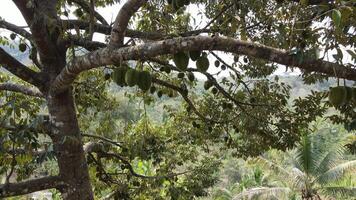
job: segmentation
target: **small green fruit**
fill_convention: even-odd
[[[114,69],[114,70],[112,74],[112,78],[115,83],[120,86],[125,86],[126,84],[125,80],[125,76],[127,71],[127,68],[125,67],[121,67]]]
[[[187,69],[189,62],[189,58],[187,54],[183,52],[179,52],[175,54],[174,53],[173,60],[178,69],[185,71]]]
[[[214,95],[217,94],[218,90],[218,89],[214,87],[214,89],[213,87],[211,91]]]
[[[125,81],[127,84],[127,85],[131,87],[137,84],[138,74],[136,70],[132,69],[128,69],[125,75]]]
[[[346,87],[345,88],[347,92],[345,103],[351,102],[350,101],[353,97],[353,88],[349,87],[344,86]]]
[[[226,68],[226,65],[222,65],[221,68],[222,70],[226,70],[227,66]]]
[[[347,96],[347,89],[343,86],[338,86],[336,87],[330,88],[329,95],[329,102],[335,107],[339,107],[345,104],[345,103]]]
[[[177,76],[177,77],[181,79],[184,78],[185,74],[183,72],[179,72]]]
[[[155,86],[151,86],[150,91],[151,94],[154,94],[156,90],[156,87]]]
[[[146,91],[150,88],[152,83],[152,79],[150,73],[147,71],[142,71],[138,73],[138,79],[137,83],[140,89],[144,91]]]
[[[193,82],[195,79],[195,77],[193,73],[191,72],[190,71],[187,75],[189,81]]]
[[[218,60],[217,59],[214,63],[215,67],[219,68],[218,67],[220,66],[220,61]]]
[[[212,87],[213,84],[212,81],[208,80],[206,81],[205,81],[204,85],[204,89],[207,90]]]
[[[198,59],[196,62],[196,66],[198,70],[202,72],[206,72],[208,70],[209,66],[209,61],[207,57],[203,57],[203,56],[199,58]]]
[[[165,65],[164,70],[168,75],[171,71],[171,68],[169,66],[166,66]]]
[[[163,94],[163,90],[162,92],[161,90],[157,92],[157,96],[160,98],[161,98]]]
[[[24,43],[20,43],[18,47],[20,48],[18,49],[22,52],[25,52],[27,48],[27,45]]]
[[[13,40],[17,39],[16,38],[16,34],[15,33],[11,33],[10,35],[10,39]]]
[[[201,53],[200,51],[190,51],[189,54],[190,58],[194,61],[195,61],[200,57]]]

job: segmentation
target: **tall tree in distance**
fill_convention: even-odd
[[[0,188],[0,198],[14,196],[52,188],[59,190],[64,200],[89,200],[94,198],[87,160],[93,161],[92,153],[97,152],[100,158],[94,159],[100,170],[100,159],[118,160],[125,166],[125,172],[137,177],[145,178],[133,170],[131,160],[125,154],[134,148],[126,150],[125,145],[97,135],[93,136],[120,147],[116,152],[107,151],[102,145],[94,142],[84,144],[83,135],[77,118],[84,113],[77,112],[80,106],[92,106],[93,99],[82,102],[75,94],[100,94],[96,97],[102,103],[106,101],[100,84],[94,80],[104,75],[97,69],[109,66],[112,70],[112,78],[119,86],[138,86],[143,91],[136,91],[137,95],[145,96],[148,89],[154,92],[153,85],[159,89],[157,96],[179,94],[185,102],[189,113],[177,115],[175,128],[188,135],[193,132],[187,130],[190,119],[195,119],[194,128],[202,132],[207,131],[212,134],[198,137],[210,141],[212,145],[221,138],[240,155],[256,155],[271,147],[285,149],[294,145],[303,129],[307,129],[309,122],[324,114],[330,103],[324,103],[325,93],[316,92],[304,99],[297,99],[291,109],[288,105],[289,91],[287,86],[277,80],[264,79],[280,66],[293,69],[298,68],[308,83],[333,77],[352,81],[356,80],[355,64],[344,60],[342,55],[346,54],[354,60],[355,5],[353,1],[286,0],[282,1],[227,0],[223,1],[193,0],[152,1],[138,0],[119,1],[115,0],[12,0],[26,21],[28,28],[24,28],[0,19],[0,28],[11,31],[10,39],[17,39],[19,52],[30,51],[31,66],[27,66],[8,53],[4,47],[0,48],[1,78],[0,88],[1,92],[1,173],[6,174],[6,181]],[[39,134],[49,137],[58,166],[58,175],[13,182],[9,178],[22,159],[46,153],[48,147],[38,142]],[[348,123],[355,118],[355,97],[347,96],[336,106],[343,115],[333,117],[334,121]],[[109,23],[97,11],[97,7],[106,7],[116,3],[122,4],[113,23]],[[195,78],[198,73],[205,78],[204,88],[212,92],[203,97],[194,95]],[[207,21],[203,27],[195,26],[191,21],[198,16],[191,16],[187,7],[200,8]],[[105,34],[107,42],[95,41],[93,35],[98,33]],[[228,71],[230,76],[220,80],[218,76],[221,71]],[[1,36],[2,44],[11,46],[6,36]],[[327,61],[328,54],[336,52],[333,61]],[[221,52],[226,53],[231,59],[221,58]],[[258,79],[252,84],[247,83],[247,79]],[[171,199],[175,198],[175,190],[171,190]],[[212,58],[216,59],[214,65],[209,63]],[[191,138],[185,144],[195,143]],[[78,53],[78,49],[85,49],[84,53]],[[206,142],[195,142],[204,146]],[[200,190],[196,190],[195,194],[200,195]],[[173,140],[168,138],[163,144]],[[162,162],[157,161],[157,169]],[[191,183],[191,192],[195,189]],[[322,55],[317,55],[321,48]],[[175,162],[171,167],[180,164]],[[165,176],[170,176],[168,171]]]

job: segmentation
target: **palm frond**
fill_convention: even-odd
[[[293,180],[289,181],[292,182],[293,187],[297,188],[299,189],[307,187],[305,186],[307,179],[307,178],[306,174],[301,171],[300,169],[296,168],[292,168],[291,172],[292,170],[294,177],[293,175]]]
[[[314,183],[319,183],[320,185],[324,185],[332,181],[334,181],[341,178],[346,172],[355,171],[356,171],[356,160],[352,160],[354,161],[349,161],[338,165],[330,169],[316,178],[313,182]]]
[[[356,187],[351,187],[333,186],[327,186],[329,187],[324,187],[321,189],[324,194],[332,196],[336,196],[351,197],[355,197],[356,195]]]
[[[271,188],[267,187],[259,187],[257,188],[252,188],[241,193],[234,197],[233,200],[239,200],[247,197],[249,199],[258,197],[262,197],[263,196],[265,200],[266,199],[273,197],[280,197],[288,195],[291,191],[289,188],[285,187],[275,187]]]
[[[319,163],[317,169],[314,171],[316,172],[315,175],[319,175],[324,173],[330,169],[336,166],[337,166],[337,162],[342,159],[345,153],[346,149],[344,146],[343,146],[336,147],[331,147],[330,151],[324,155],[320,162]]]
[[[303,136],[299,146],[297,149],[296,156],[297,163],[299,164],[298,168],[299,168],[307,174],[313,174],[313,173],[318,166],[318,159],[321,157],[322,153],[317,149],[319,148],[314,148],[314,146],[310,135],[306,135],[304,136]]]
[[[269,169],[274,171],[276,174],[280,174],[278,175],[287,179],[293,177],[293,173],[292,175],[288,170],[281,166],[276,163],[273,162],[262,157],[258,157],[254,159],[256,160],[255,161],[261,165],[261,166]]]

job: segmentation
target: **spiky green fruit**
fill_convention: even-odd
[[[150,91],[151,94],[154,94],[156,90],[156,87],[155,86],[151,86]]]
[[[203,56],[199,58],[198,58],[196,62],[196,66],[198,70],[202,72],[206,72],[208,70],[210,62],[209,64],[209,62],[208,58]]]
[[[184,79],[185,74],[183,72],[179,72],[177,76],[177,77],[182,79],[183,77]]]
[[[125,75],[125,81],[127,85],[131,87],[137,84],[138,76],[138,74],[136,70],[132,69],[128,69]]]
[[[20,48],[18,49],[22,52],[25,52],[27,48],[27,45],[24,43],[20,43],[18,47]]]
[[[126,67],[121,67],[114,69],[114,70],[112,74],[112,79],[116,84],[120,86],[124,86],[126,85],[125,78],[126,73],[127,69]]]
[[[205,81],[204,85],[204,89],[207,90],[212,87],[213,84],[212,81],[208,80],[206,81]]]
[[[191,51],[190,50],[189,55],[191,59],[191,60],[195,61],[200,57],[201,53],[200,51]]]
[[[217,94],[218,90],[218,89],[214,87],[214,89],[213,87],[211,91],[214,95]]]
[[[330,88],[329,95],[329,100],[330,104],[331,104],[335,107],[339,107],[345,104],[347,96],[347,89],[343,86],[336,86],[338,87],[334,87]]]
[[[13,40],[17,39],[16,38],[16,34],[15,33],[11,33],[10,35],[10,39]]]
[[[144,91],[146,91],[150,88],[152,83],[152,79],[150,73],[147,71],[140,71],[142,72],[138,72],[138,77],[137,84],[140,89]]]
[[[353,88],[349,87],[344,86],[346,87],[345,88],[347,92],[345,103],[351,102],[350,101],[353,97]]]
[[[157,93],[157,95],[160,99],[162,97],[163,93],[162,89],[161,91],[160,89]]]
[[[190,71],[187,75],[189,81],[193,82],[195,79],[195,77],[193,73],[191,72]]]
[[[169,66],[166,66],[165,65],[164,70],[168,75],[171,71],[171,68]]]
[[[179,52],[175,54],[174,53],[173,60],[178,69],[185,71],[187,69],[189,62],[189,58],[187,54],[183,52]]]

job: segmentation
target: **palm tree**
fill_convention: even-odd
[[[282,166],[262,157],[255,159],[256,162],[274,171],[278,179],[284,183],[284,185],[280,187],[259,187],[249,189],[239,194],[233,198],[234,200],[243,199],[286,199],[286,195],[289,195],[288,199],[318,200],[325,199],[333,199],[340,196],[347,196],[356,197],[356,187],[339,185],[335,184],[337,180],[341,180],[348,172],[356,172],[356,160],[354,160],[343,162],[346,150],[345,142],[339,142],[331,145],[325,153],[320,150],[323,144],[313,141],[310,135],[302,136],[302,139],[297,148],[292,151],[291,166],[287,167]]]

